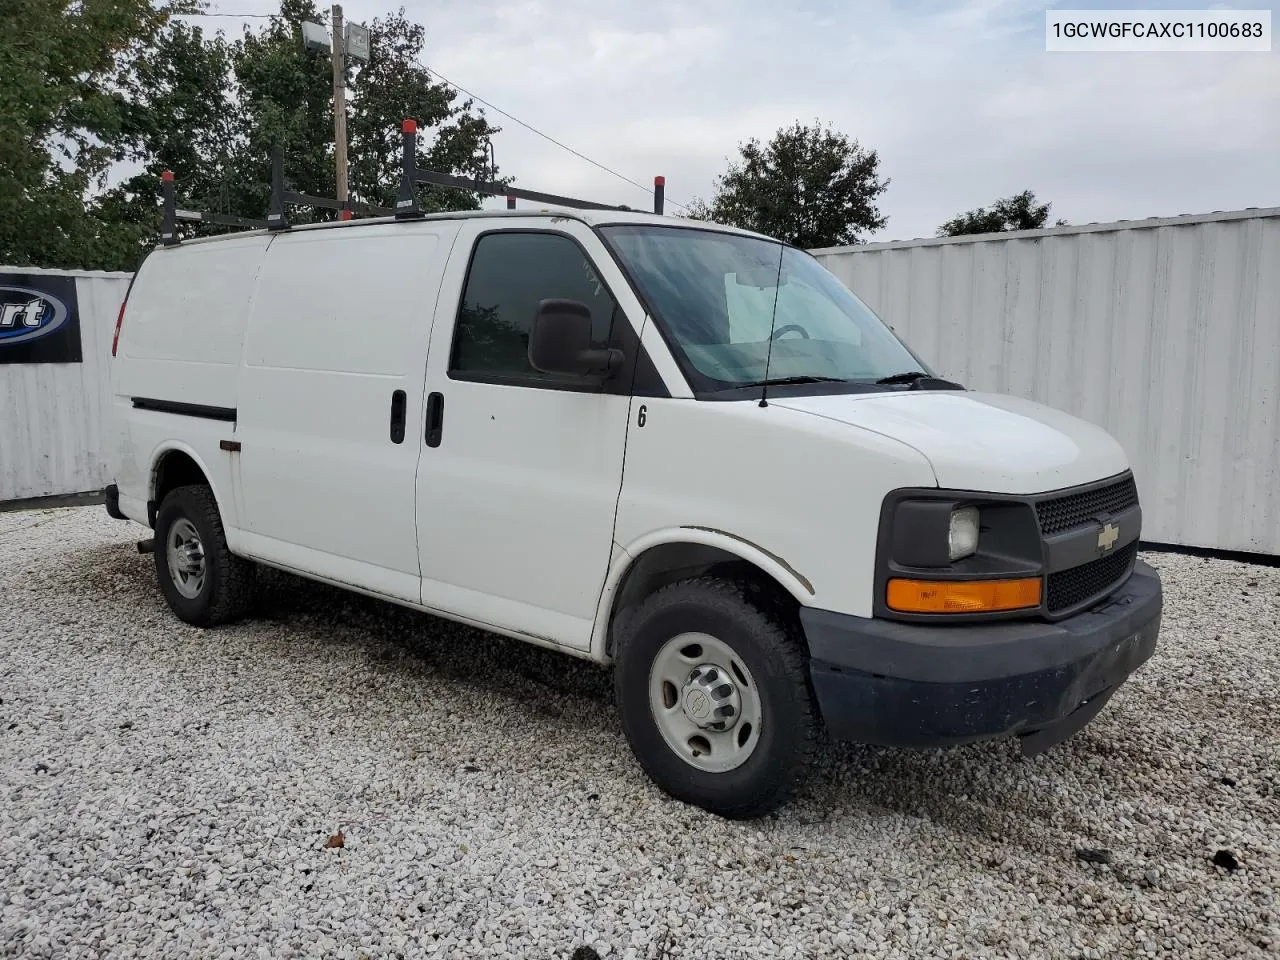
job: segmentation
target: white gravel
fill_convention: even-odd
[[[1158,654],[1074,741],[1027,762],[1006,742],[928,753],[827,745],[804,795],[771,819],[733,824],[663,798],[642,775],[619,733],[606,674],[592,666],[327,588],[272,575],[259,617],[212,633],[186,627],[169,614],[155,585],[152,561],[132,548],[144,531],[93,508],[0,514],[0,955],[31,957],[566,957],[586,945],[603,957],[948,957],[1273,956],[1280,952],[1280,570],[1157,553],[1168,600]],[[1078,850],[1109,850],[1110,864],[1083,862]],[[1217,851],[1231,851],[1237,870],[1213,864]],[[345,847],[324,847],[341,830]]]

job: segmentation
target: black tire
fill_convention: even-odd
[[[173,612],[185,622],[202,627],[212,627],[235,620],[247,611],[252,601],[255,578],[255,564],[232,554],[228,548],[217,504],[210,488],[204,485],[188,485],[175,488],[166,495],[158,510],[155,528],[154,558],[160,588]],[[170,572],[167,545],[173,524],[185,519],[196,529],[203,547],[205,567],[203,584],[195,597],[186,597],[179,591]]]
[[[808,677],[806,650],[798,630],[782,610],[749,585],[710,577],[677,582],[655,592],[639,605],[618,638],[615,653],[615,695],[623,730],[639,763],[656,785],[674,798],[731,819],[759,817],[788,802],[806,772],[818,731]],[[757,687],[761,708],[759,741],[748,759],[735,769],[713,773],[694,767],[670,747],[657,726],[649,700],[649,678],[653,661],[667,640],[687,632],[705,633],[728,645],[742,659]]]

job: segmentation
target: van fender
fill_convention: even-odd
[[[689,525],[665,528],[647,533],[626,545],[615,543],[614,555],[601,593],[591,637],[590,659],[603,664],[608,664],[607,641],[613,603],[627,573],[639,557],[654,547],[674,543],[703,545],[717,548],[752,564],[770,576],[793,596],[802,605],[811,605],[815,592],[812,583],[783,558],[744,537],[711,527]]]
[[[211,470],[205,459],[187,442],[174,439],[169,439],[161,442],[154,448],[150,456],[147,492],[148,522],[154,528],[155,514],[159,508],[159,503],[155,499],[155,491],[159,464],[163,456],[171,452],[182,452],[191,458],[199,468],[208,482],[229,540],[231,529],[237,525],[229,523],[226,504],[215,481],[215,471]]]

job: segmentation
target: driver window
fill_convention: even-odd
[[[571,238],[560,234],[513,230],[482,235],[477,241],[471,261],[457,321],[450,368],[450,373],[474,376],[517,376],[535,381],[555,378],[534,371],[528,360],[528,338],[539,300],[562,297],[586,303],[592,315],[592,341],[600,346],[609,342],[617,304],[583,251]]]

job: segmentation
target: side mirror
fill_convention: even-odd
[[[562,299],[544,299],[539,303],[529,335],[528,354],[530,364],[537,372],[576,377],[599,375],[606,379],[614,374],[620,368],[623,358],[621,350],[593,347],[591,342],[592,324],[590,311],[587,305],[578,301]]]

